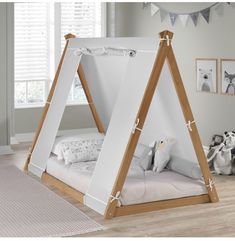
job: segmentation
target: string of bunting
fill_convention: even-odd
[[[189,19],[191,19],[195,27],[196,25],[197,27],[198,19],[200,13],[207,23],[209,23],[210,19],[210,17],[211,9],[215,10],[215,12],[220,16],[224,15],[223,14],[224,8],[224,4],[234,7],[233,3],[227,2],[217,2],[204,9],[198,11],[187,13],[177,13],[168,11],[165,9],[161,7],[156,3],[148,2],[144,2],[143,4],[143,8],[145,8],[150,5],[151,12],[151,16],[153,16],[159,12],[161,21],[162,23],[166,18],[169,15],[172,26],[174,26],[177,18],[179,18],[181,22],[184,27],[187,25]]]

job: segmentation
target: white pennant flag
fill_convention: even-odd
[[[223,9],[224,11],[223,4],[224,3],[219,3],[215,6],[215,10],[218,15],[221,16],[223,15]]]
[[[183,26],[185,27],[187,25],[189,17],[189,15],[185,14],[181,15],[178,15],[180,19],[180,21],[181,21]]]
[[[159,7],[157,6],[153,3],[151,3],[151,16],[155,15],[159,10]]]

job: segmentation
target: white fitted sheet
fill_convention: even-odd
[[[165,170],[161,173],[157,173],[150,171],[143,172],[143,171],[135,167],[128,173],[121,195],[121,205],[127,205],[151,202],[155,201],[199,195],[207,193],[205,186],[202,180],[195,180],[169,170]],[[88,189],[96,162],[95,161],[74,163],[65,167],[63,160],[57,160],[56,156],[51,156],[48,161],[47,166],[47,173],[53,176],[79,191],[85,194]]]

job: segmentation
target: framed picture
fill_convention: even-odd
[[[201,58],[197,58],[196,61],[196,81],[197,81],[196,85],[197,91],[211,93],[216,93],[217,91],[217,59],[211,59]]]
[[[235,95],[235,59],[221,59],[221,92],[222,94]]]

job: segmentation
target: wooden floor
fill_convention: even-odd
[[[222,237],[226,236],[233,237],[235,236],[235,176],[216,176],[215,178],[217,189],[220,199],[220,203],[210,204],[204,204],[165,210],[147,213],[115,218],[111,220],[104,220],[103,217],[92,210],[86,207],[76,203],[68,197],[56,191],[61,196],[76,206],[93,219],[105,226],[108,230],[95,232],[84,235],[90,237],[98,236],[103,237],[121,237],[125,236],[136,237],[142,236],[143,237],[149,236],[158,237],[177,237],[181,236],[192,237],[212,237],[210,236]],[[13,147],[16,154],[4,156],[0,156],[0,167],[7,165],[15,165],[22,168],[27,155],[29,144],[21,144]]]

